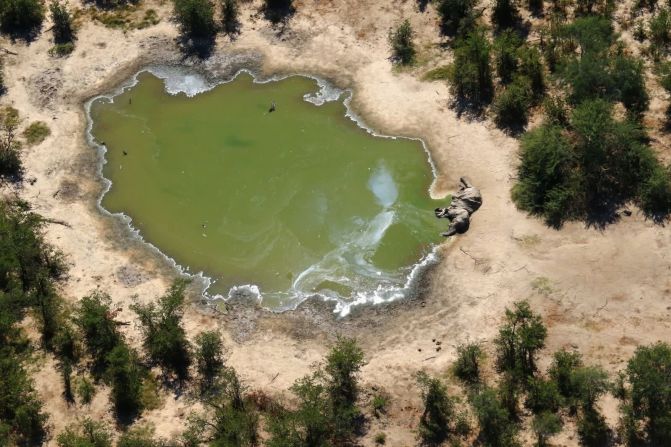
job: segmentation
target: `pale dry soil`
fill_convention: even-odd
[[[2,46],[18,55],[3,55],[8,92],[0,102],[18,108],[26,124],[39,119],[49,124],[52,134],[45,142],[24,152],[28,180],[21,188],[10,192],[30,201],[36,212],[69,225],[49,224],[46,228],[47,239],[66,254],[71,273],[61,292],[72,303],[96,288],[108,292],[119,309],[119,321],[133,321],[129,305],[137,300],[147,302],[162,294],[176,273],[172,266],[146,245],[132,238],[123,220],[103,214],[96,205],[103,186],[96,167],[100,156],[86,143],[84,101],[99,93],[108,91],[150,62],[194,63],[222,76],[246,65],[265,75],[297,72],[318,74],[354,91],[352,109],[370,125],[383,133],[421,137],[426,141],[438,171],[435,194],[452,190],[463,174],[481,189],[485,202],[474,218],[469,232],[443,245],[441,263],[428,275],[418,298],[383,307],[359,309],[347,318],[338,319],[324,306],[312,305],[276,316],[247,305],[232,304],[222,313],[197,304],[190,305],[184,319],[190,337],[205,329],[220,328],[226,337],[229,364],[235,367],[249,387],[280,396],[326,354],[330,342],[340,333],[358,337],[369,361],[360,375],[367,397],[375,386],[391,394],[391,411],[380,420],[370,418],[370,431],[363,444],[372,445],[373,434],[384,430],[390,446],[415,445],[420,402],[414,375],[420,368],[445,377],[459,343],[482,340],[489,352],[506,307],[517,300],[528,298],[549,326],[549,339],[541,364],[547,366],[549,353],[561,347],[578,347],[589,360],[614,372],[622,367],[637,345],[670,339],[670,231],[647,220],[637,211],[600,231],[575,222],[557,231],[517,210],[509,198],[517,161],[518,142],[495,129],[489,121],[470,121],[456,116],[446,84],[419,80],[426,70],[449,62],[449,52],[442,50],[434,11],[420,13],[413,1],[363,0],[301,0],[286,27],[272,27],[258,13],[260,2],[243,3],[242,33],[233,40],[220,35],[212,57],[201,64],[183,56],[175,44],[178,33],[167,4],[144,4],[158,10],[161,22],[156,26],[124,33],[81,18],[75,52],[67,58],[50,57],[51,33],[45,31],[32,43],[5,41]],[[87,416],[112,421],[106,390],[101,390],[90,406],[67,406],[61,396],[62,385],[53,360],[46,356],[34,366],[37,386],[46,403],[53,434],[69,423]],[[388,30],[407,16],[418,31],[419,65],[402,71],[391,66],[387,41]],[[146,412],[139,422],[150,422],[161,435],[180,433],[194,400],[165,392],[162,408]],[[601,404],[611,423],[617,422],[617,403],[607,398]],[[571,430],[554,440],[556,445],[576,445],[575,431]],[[123,327],[131,341],[139,347],[139,329],[132,324]],[[653,98],[655,112],[660,114],[662,99]],[[434,339],[442,343],[438,352]]]

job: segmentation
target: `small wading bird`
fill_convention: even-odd
[[[275,111],[276,109],[276,105],[275,101],[273,101],[268,112],[269,113],[271,113]]]

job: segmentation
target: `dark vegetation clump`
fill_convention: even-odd
[[[42,25],[44,18],[44,7],[41,1],[37,0],[3,0],[0,4],[0,30],[11,35],[31,39],[38,33]]]
[[[487,103],[491,100],[493,92],[493,85],[490,56],[491,46],[485,35],[484,30],[478,29],[469,32],[465,37],[459,37],[455,43],[454,54],[454,62],[451,67],[449,81],[453,92],[458,99],[466,104],[476,108]]]
[[[410,22],[406,18],[396,30],[389,33],[389,41],[392,48],[393,58],[394,61],[402,65],[407,65],[412,63],[415,57],[416,52],[413,41],[413,31]]]
[[[210,0],[174,0],[174,14],[180,26],[182,33],[186,38],[206,40],[213,38],[216,32],[216,24],[214,18],[214,6]]]

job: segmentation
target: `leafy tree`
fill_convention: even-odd
[[[172,444],[168,444],[155,440],[153,434],[153,430],[147,427],[133,427],[121,435],[116,443],[116,447],[167,447]]]
[[[212,39],[216,31],[216,25],[214,19],[214,9],[210,0],[174,0],[174,13],[182,32],[186,37],[200,39]]]
[[[23,171],[22,163],[19,155],[20,145],[16,138],[16,133],[19,122],[18,110],[6,106],[0,113],[0,181],[7,180],[17,180],[21,178]]]
[[[437,5],[437,10],[441,20],[441,28],[444,33],[448,35],[460,34],[464,34],[470,30],[474,24],[475,18],[474,6],[476,2],[473,0],[440,0]]]
[[[137,304],[131,305],[131,309],[136,313],[142,327],[144,339],[143,344],[151,360],[176,374],[180,380],[187,377],[191,358],[189,343],[182,325],[182,319],[184,307],[184,294],[186,285],[185,281],[177,280],[172,285],[168,292],[158,300],[158,306],[154,303],[146,304]]]
[[[425,372],[420,372],[417,376],[417,380],[421,390],[424,407],[423,413],[420,418],[419,429],[419,433],[421,438],[424,443],[432,445],[439,445],[448,438],[450,431],[450,425],[454,416],[454,404],[452,400],[448,395],[446,386],[441,383],[439,379],[430,377]]]
[[[142,409],[141,396],[142,377],[143,372],[135,351],[124,343],[118,343],[108,354],[106,360],[108,365],[107,372],[107,376],[112,388],[112,399],[117,415],[121,418],[136,416]]]
[[[509,414],[498,399],[496,390],[489,388],[485,388],[471,398],[471,404],[480,426],[480,436],[486,446],[513,446],[515,440],[516,428],[509,418]]]
[[[19,358],[17,353],[10,347],[1,347],[0,352],[0,431],[8,432],[8,439],[19,445],[23,444],[30,445],[40,444],[46,433],[45,428],[47,417],[42,411],[42,405],[33,387],[33,383]]]
[[[495,115],[494,119],[496,123],[500,128],[512,130],[518,130],[526,125],[528,121],[528,113],[532,103],[533,94],[529,80],[525,77],[517,76],[515,81],[508,85],[495,100],[493,108]]]
[[[44,17],[44,13],[42,3],[38,0],[4,0],[0,5],[0,27],[3,32],[14,34],[32,34],[41,27]]]
[[[365,364],[363,352],[357,343],[355,339],[339,337],[327,356],[324,371],[326,375],[326,386],[332,408],[332,414],[335,437],[341,440],[347,439],[356,428],[356,421],[360,414],[356,403],[359,391],[357,374]]]
[[[495,3],[492,14],[492,21],[498,28],[503,29],[513,26],[519,17],[517,8],[514,0],[495,0]]]
[[[671,445],[671,348],[668,344],[660,342],[652,345],[638,347],[634,354],[628,363],[626,371],[628,381],[630,385],[631,403],[631,416],[637,425],[644,424],[648,442],[652,445]]]
[[[405,19],[397,29],[389,34],[389,41],[392,48],[393,55],[393,59],[402,65],[407,65],[413,62],[416,52],[413,41],[413,36],[414,34],[409,20]]]
[[[535,98],[539,98],[543,95],[545,88],[545,78],[543,65],[541,59],[541,55],[538,48],[524,45],[518,49],[518,56],[520,61],[518,74],[529,80],[531,88]]]
[[[573,373],[572,379],[582,406],[586,410],[594,410],[595,404],[599,397],[605,393],[609,387],[608,376],[606,372],[599,367],[581,367],[576,369]]]
[[[259,422],[257,413],[244,401],[244,390],[235,371],[231,368],[226,368],[220,378],[219,388],[221,392],[210,396],[204,401],[207,411],[202,415],[192,415],[187,430],[187,437],[195,441],[197,446],[206,441],[209,445],[220,447],[252,447],[258,445],[258,426]]]
[[[560,432],[562,426],[560,417],[556,414],[549,412],[544,412],[536,415],[532,422],[532,428],[537,437],[537,447],[546,447],[548,438]]]
[[[583,367],[582,355],[576,351],[558,350],[553,355],[553,362],[548,371],[550,376],[557,386],[558,390],[562,397],[572,405],[576,404],[579,397],[579,390],[574,380],[577,369]]]
[[[474,30],[465,37],[458,39],[454,51],[454,62],[451,67],[449,79],[453,93],[461,99],[476,105],[481,103],[488,102],[491,98],[493,88],[490,63],[490,45],[482,30]]]
[[[221,339],[221,335],[215,331],[206,331],[198,335],[196,339],[196,350],[195,355],[198,371],[201,381],[201,389],[205,391],[211,388],[224,365],[224,358],[223,343]]]
[[[507,84],[512,81],[514,74],[517,72],[519,64],[518,55],[518,49],[522,43],[521,39],[514,30],[505,30],[496,38],[494,42],[495,64],[498,76],[500,77],[502,83]]]
[[[540,414],[548,412],[553,413],[557,412],[561,405],[561,396],[556,382],[539,378],[533,378],[529,380],[527,388],[526,407],[536,414]]]
[[[113,318],[113,313],[111,309],[111,298],[107,295],[100,292],[95,292],[90,295],[81,299],[78,307],[75,312],[75,322],[82,332],[85,344],[89,353],[93,358],[97,369],[105,368],[108,354],[118,345],[122,342],[121,336],[117,329],[117,325]]]
[[[319,372],[297,380],[291,389],[298,400],[297,408],[293,411],[282,409],[275,414],[271,415],[269,426],[271,437],[267,444],[270,447],[329,446],[332,435],[332,424],[330,418],[330,411],[329,398],[321,376]]]
[[[110,430],[103,424],[87,418],[81,424],[71,425],[66,428],[57,438],[57,443],[59,447],[112,447],[112,436]]]
[[[533,313],[527,301],[521,301],[514,304],[513,310],[506,309],[505,322],[499,330],[499,335],[495,341],[497,348],[497,366],[500,371],[510,372],[516,377],[524,378],[532,375],[536,371],[535,359],[538,351],[544,347],[547,331],[540,316]]]
[[[222,13],[223,31],[229,34],[232,34],[238,31],[240,25],[239,18],[239,9],[238,0],[222,0]]]
[[[455,375],[464,382],[470,384],[475,384],[480,382],[480,364],[484,356],[484,353],[479,345],[475,343],[460,345],[457,348],[457,359],[453,368]]]
[[[658,164],[653,168],[651,173],[647,180],[642,183],[639,195],[642,209],[647,215],[657,220],[661,220],[671,213],[671,167],[665,168]]]
[[[72,18],[66,6],[54,0],[49,7],[53,24],[52,28],[55,44],[61,44],[73,41],[74,39],[74,33],[72,25]]]

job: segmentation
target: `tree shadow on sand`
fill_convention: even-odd
[[[177,38],[177,43],[182,53],[186,58],[194,56],[200,59],[208,59],[213,53],[215,45],[215,36],[199,37],[184,35],[182,35]]]
[[[291,0],[266,0],[262,9],[262,12],[265,19],[269,21],[274,25],[282,25],[283,29],[287,22],[292,17],[295,12],[295,8],[294,8]]]

